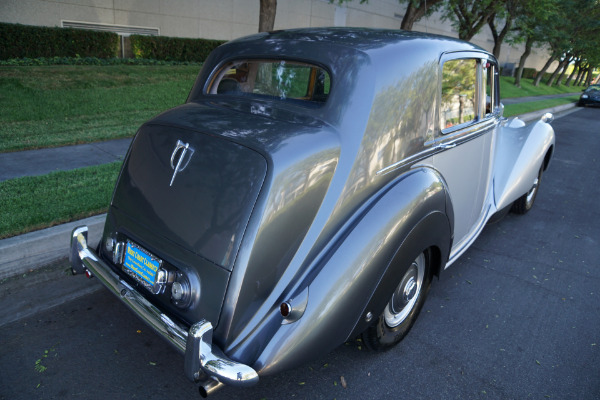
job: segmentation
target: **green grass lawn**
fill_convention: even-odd
[[[0,239],[106,212],[112,195],[113,188],[120,169],[121,161],[109,164],[78,169],[71,171],[54,172],[47,175],[34,177],[26,177],[0,182]]]
[[[99,141],[133,136],[138,127],[146,120],[163,111],[185,102],[188,94],[199,71],[200,66],[140,66],[121,65],[117,66],[55,66],[33,67],[0,67],[0,152],[59,146]]]
[[[574,93],[581,92],[584,87],[576,86],[564,86],[566,85],[548,87],[545,83],[541,82],[537,87],[533,85],[533,79],[522,79],[521,84],[521,88],[516,87],[514,84],[514,78],[502,76],[500,79],[500,90],[501,98],[514,98],[532,96],[551,95],[555,94]]]
[[[544,109],[554,107],[559,105],[573,103],[578,101],[579,95],[570,96],[561,98],[538,101],[516,104],[506,105],[504,111],[504,116],[509,117],[527,113],[530,112]]]

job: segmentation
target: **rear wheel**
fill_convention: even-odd
[[[413,325],[423,305],[431,284],[430,263],[430,253],[428,249],[419,255],[413,262],[404,275],[376,324],[369,327],[362,335],[362,339],[366,346],[377,351],[387,350],[402,340],[407,334]]]
[[[524,214],[528,212],[532,208],[540,186],[543,170],[543,164],[540,169],[532,187],[529,191],[514,202],[512,206],[511,211],[517,214]]]

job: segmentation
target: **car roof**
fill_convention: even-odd
[[[442,41],[448,46],[452,48],[456,47],[465,50],[487,51],[471,43],[445,36],[411,31],[383,29],[343,27],[326,27],[322,28],[305,28],[276,31],[261,33],[236,39],[228,43],[249,42],[259,43],[264,42],[294,42],[300,45],[311,43],[315,44],[346,47],[367,53],[386,46],[405,43],[419,39],[423,40]]]

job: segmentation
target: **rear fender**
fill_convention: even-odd
[[[383,311],[397,286],[412,263],[424,250],[431,249],[431,268],[429,272],[431,275],[438,274],[444,267],[448,259],[451,246],[451,231],[448,218],[443,212],[435,211],[424,217],[410,232],[398,247],[397,251],[387,268],[369,302],[364,309],[350,337],[353,337],[361,333],[371,324],[377,322],[377,318]]]
[[[439,174],[430,168],[420,168],[410,172],[392,183],[381,197],[369,207],[346,235],[341,236],[340,242],[331,246],[329,252],[315,262],[314,270],[319,272],[311,275],[310,282],[305,281],[295,292],[308,289],[308,301],[303,315],[297,321],[280,325],[266,344],[253,367],[262,374],[273,373],[290,368],[328,352],[348,339],[353,332],[364,327],[360,322],[368,305],[379,306],[398,283],[397,277],[403,274],[401,269],[389,269],[393,259],[401,264],[406,260],[412,262],[418,253],[426,248],[434,245],[440,247],[441,260],[447,260],[451,245],[450,222],[445,214],[446,200],[446,188]],[[386,279],[396,279],[391,285]],[[377,288],[384,282],[382,289]]]

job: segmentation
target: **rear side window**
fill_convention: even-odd
[[[476,118],[477,105],[476,100],[477,76],[477,59],[457,59],[448,61],[443,64],[442,77],[442,96],[441,100],[440,125],[442,129],[446,129],[458,125],[470,122]]]
[[[241,60],[229,63],[219,71],[209,87],[208,94],[227,96],[246,96],[298,101],[317,104],[326,102],[329,94],[331,83],[328,72],[317,66],[309,64],[282,60]]]

